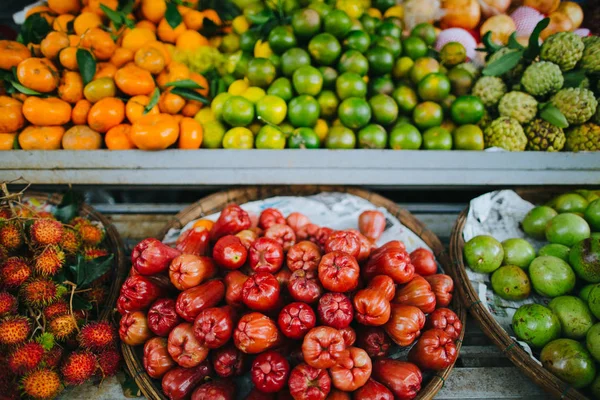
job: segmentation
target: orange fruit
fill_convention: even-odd
[[[218,14],[215,10],[211,9],[207,9],[202,11],[205,18],[209,19],[213,22],[218,26],[219,26],[223,23],[222,22]]]
[[[101,17],[95,13],[91,12],[83,12],[77,16],[74,21],[74,30],[77,35],[82,35],[88,30],[94,28],[101,27],[102,23]]]
[[[55,90],[59,82],[59,75],[57,69],[51,61],[43,58],[29,58],[20,62],[17,67],[17,78],[22,85],[33,90],[44,93],[47,93]]]
[[[128,150],[136,148],[132,141],[130,140],[129,135],[131,129],[131,125],[127,124],[120,124],[110,129],[105,135],[104,138],[106,146],[109,150]]]
[[[95,76],[94,74],[94,79],[105,78],[107,77],[112,79],[115,75],[118,68],[113,64],[109,62],[104,62],[102,63],[97,63],[97,68]]]
[[[101,133],[105,133],[111,128],[121,123],[125,116],[125,107],[122,100],[112,97],[106,97],[93,104],[88,114],[87,121],[90,128]]]
[[[62,148],[66,150],[96,150],[102,148],[102,135],[86,125],[75,125],[67,130],[62,137]]]
[[[71,46],[75,47],[79,46],[80,40],[81,42],[81,37],[76,35],[68,35],[69,41],[69,46]]]
[[[90,28],[83,36],[81,40],[81,46],[90,50],[98,60],[106,60],[110,59],[117,47],[110,34],[100,28]]]
[[[157,35],[161,41],[171,43],[175,43],[177,39],[182,33],[186,31],[186,26],[182,21],[176,28],[172,28],[164,17],[160,22],[157,28]]]
[[[158,114],[154,115],[145,115],[132,125],[130,133],[130,139],[139,149],[146,150],[163,150],[171,146],[177,141],[179,134],[179,127],[176,118],[167,114]]]
[[[46,58],[53,59],[57,56],[60,51],[70,45],[70,42],[67,34],[62,32],[53,32],[48,33],[48,35],[40,42],[40,49],[42,53]]]
[[[43,5],[39,5],[31,8],[26,12],[25,17],[26,19],[35,14],[43,13],[48,14],[46,13],[50,13],[53,11],[47,6]]]
[[[116,96],[116,86],[113,79],[109,77],[104,77],[93,80],[86,85],[83,90],[83,94],[86,99],[92,103],[95,103],[104,98]]]
[[[123,34],[121,46],[125,48],[129,49],[135,52],[149,42],[156,40],[156,36],[154,32],[146,28],[135,28],[127,31]]]
[[[0,132],[5,133],[10,133],[19,131],[24,126],[25,122],[22,110],[22,104],[20,101],[7,96],[0,96]]]
[[[135,64],[139,67],[153,74],[159,74],[165,67],[165,59],[161,51],[153,47],[145,46],[136,51],[135,56]]]
[[[18,42],[14,41],[4,40],[0,40],[0,69],[10,70],[12,67],[16,67],[20,62],[26,59],[31,57],[31,53],[29,49],[24,45]]]
[[[155,24],[150,21],[146,20],[140,20],[142,21],[138,21],[135,26],[138,28],[144,28],[156,33],[157,28]]]
[[[125,108],[125,112],[126,116],[130,123],[134,123],[138,121],[142,116],[150,114],[159,114],[159,110],[156,104],[151,110],[146,113],[144,108],[149,104],[150,98],[144,95],[139,95],[130,98],[127,103]]]
[[[65,131],[64,127],[60,126],[27,126],[18,136],[18,140],[20,147],[24,150],[60,150],[62,137]]]
[[[166,44],[156,40],[157,41],[153,41],[146,43],[144,47],[154,48],[155,49],[161,52],[165,60],[165,65],[168,65],[171,61],[171,53],[168,48],[168,46],[173,46],[170,44]]]
[[[177,9],[179,12],[181,16],[183,16],[189,12],[192,9],[188,7],[183,5],[177,5]]]
[[[209,44],[208,40],[202,35],[198,32],[194,30],[186,30],[177,38],[176,45],[177,49],[182,50],[195,50],[203,46],[208,46]]]
[[[77,51],[77,47],[70,46],[60,51],[59,56],[59,63],[65,68],[72,70],[78,70],[79,68],[77,61],[76,55]]]
[[[181,111],[181,114],[186,117],[194,117],[198,112],[204,105],[198,101],[192,100],[188,100],[185,105]]]
[[[105,15],[104,11],[102,10],[100,6],[101,4],[105,6],[114,11],[116,11],[118,7],[118,0],[89,0],[88,2],[88,6],[91,11],[102,17],[103,16]]]
[[[203,137],[203,129],[201,124],[192,118],[184,117],[179,123],[179,133],[178,148],[183,149],[199,149],[201,145]]]
[[[148,95],[152,93],[155,87],[154,79],[149,72],[131,63],[130,63],[117,70],[114,79],[117,86],[121,91],[130,96],[141,95]]]
[[[121,47],[118,47],[110,58],[110,62],[118,68],[121,67],[129,62],[133,61],[134,57],[134,52],[130,49],[125,48]]]
[[[61,78],[60,84],[58,87],[58,96],[63,100],[69,103],[74,104],[83,98],[83,82],[81,77],[79,73],[71,71],[64,70]]]
[[[183,21],[186,27],[191,30],[199,30],[203,27],[204,15],[201,11],[191,9],[183,15]]]
[[[160,73],[157,77],[157,82],[160,88],[163,89],[165,84],[176,81],[181,80],[190,79],[190,71],[186,65],[175,61],[168,64],[164,71]]]
[[[14,133],[0,133],[0,150],[12,150],[14,146],[14,142],[18,134]]]
[[[92,106],[92,103],[86,99],[83,99],[78,101],[75,105],[72,110],[71,119],[74,124],[78,125],[82,125],[87,123],[88,114]]]
[[[206,78],[202,75],[194,72],[191,72],[189,78],[195,82],[200,86],[202,87],[201,89],[197,89],[196,91],[206,97],[207,96],[209,95],[209,91],[210,87],[208,82]]]
[[[60,15],[65,14],[77,14],[80,10],[80,4],[79,0],[48,0],[47,3],[49,8],[55,13]]]
[[[173,115],[178,114],[183,108],[185,106],[186,100],[182,97],[176,94],[171,93],[171,88],[169,88],[161,94],[158,103],[159,110],[163,113],[171,114]]]
[[[57,17],[54,21],[52,25],[52,28],[54,31],[68,33],[68,24],[76,18],[73,15],[69,14],[62,14]]]
[[[69,122],[71,118],[71,105],[65,101],[60,99],[51,97],[47,98],[42,98],[34,96],[30,96],[24,101],[22,110],[23,114],[28,121],[34,125],[49,126],[63,125]]]
[[[156,24],[164,17],[166,10],[166,0],[142,0],[140,9],[142,14],[144,18]]]

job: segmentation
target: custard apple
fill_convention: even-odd
[[[526,137],[522,127],[516,119],[508,117],[500,117],[491,122],[491,123],[484,131],[484,142],[486,148],[493,147],[499,147],[511,151],[521,151],[525,150],[527,143],[527,137]]]
[[[464,62],[457,65],[453,68],[462,69],[470,73],[473,78],[476,79],[480,76],[480,71],[477,66],[472,63],[468,62]]]
[[[585,47],[583,51],[579,66],[584,69],[587,73],[592,74],[600,74],[600,36],[591,36],[583,38],[583,42]]]
[[[526,150],[556,152],[562,150],[565,144],[566,138],[562,128],[560,128],[544,120],[537,118],[523,128],[528,140]]]
[[[600,125],[592,123],[587,123],[582,125],[576,126],[566,131],[566,149],[572,151],[600,151]]]
[[[541,60],[552,62],[558,65],[562,71],[567,71],[573,69],[582,56],[584,48],[584,44],[580,36],[571,32],[560,32],[550,35],[544,42],[541,47],[540,56]]]
[[[569,124],[581,124],[586,122],[595,114],[598,104],[593,92],[588,89],[580,88],[567,88],[561,90],[555,94],[551,100],[552,104],[558,108],[565,116]]]
[[[544,96],[557,91],[562,88],[564,81],[562,73],[559,66],[553,63],[545,61],[542,61],[535,63],[526,68],[521,79],[521,83],[524,89],[530,94],[534,96]]]
[[[500,115],[516,119],[520,123],[524,124],[533,120],[537,114],[538,108],[538,102],[534,97],[526,93],[518,91],[513,91],[504,95],[500,100],[498,107]]]
[[[506,86],[502,79],[494,76],[484,76],[476,82],[472,90],[472,94],[480,98],[486,107],[492,107],[498,104],[498,103],[507,90]]]
[[[490,125],[492,121],[498,117],[496,112],[494,111],[496,110],[486,109],[483,116],[477,124],[482,130],[483,131],[484,130]]]

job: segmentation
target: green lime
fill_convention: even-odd
[[[307,8],[296,11],[292,16],[291,21],[291,25],[296,36],[303,39],[307,39],[313,36],[319,32],[321,28],[321,18],[319,14],[316,10]]]
[[[394,24],[402,30],[403,30],[404,26],[403,20],[397,16],[395,16],[391,15],[393,16],[388,16],[383,19],[383,22],[390,22]]]
[[[287,140],[287,144],[288,148],[293,149],[318,149],[320,146],[320,138],[313,129],[305,127],[301,127],[294,130],[291,135],[288,136]]]
[[[291,77],[295,71],[302,66],[311,64],[310,56],[305,50],[296,47],[288,50],[282,54],[281,59],[281,71],[283,75],[287,77]]]
[[[233,33],[229,33],[223,37],[219,50],[223,53],[232,53],[238,51],[240,47],[239,48],[240,43],[240,39],[239,35]]]
[[[373,41],[372,47],[377,47],[377,46],[385,48],[389,50],[393,55],[395,59],[399,57],[402,53],[402,48],[401,41],[397,38],[390,36],[381,36]]]
[[[390,148],[394,150],[418,150],[421,146],[423,140],[420,132],[415,126],[408,123],[400,123],[395,126],[390,133],[389,144]]]
[[[370,107],[371,107],[374,121],[375,122],[382,125],[388,125],[393,123],[397,119],[398,113],[398,106],[392,97],[384,94],[379,94],[372,97],[369,101]]]
[[[429,150],[452,150],[452,137],[451,133],[447,130],[443,128],[438,126],[427,129],[423,134],[423,145],[424,149]]]
[[[371,42],[370,35],[366,31],[362,30],[353,30],[348,33],[343,41],[343,48],[350,50],[356,50],[362,53],[366,52],[370,46]]]
[[[296,47],[297,43],[296,37],[290,27],[286,26],[276,26],[269,34],[268,39],[269,45],[273,51],[277,54],[282,54],[287,50],[291,48]]]
[[[277,127],[270,125],[266,125],[261,128],[256,136],[255,143],[255,147],[258,149],[284,149],[286,142],[286,137],[284,133]]]
[[[337,9],[333,10],[326,15],[324,19],[324,31],[331,34],[339,39],[343,39],[346,35],[352,28],[352,21],[350,17],[342,10]]]
[[[414,84],[418,84],[422,79],[431,73],[436,73],[440,71],[440,66],[437,60],[433,58],[429,57],[423,57],[416,59],[414,64],[409,73],[411,79]]]
[[[287,121],[278,125],[279,129],[286,134],[286,136],[290,134],[294,131],[295,128],[288,122]]]
[[[263,58],[253,58],[248,64],[247,77],[249,82],[251,86],[266,87],[272,83],[275,79],[277,74],[276,69],[274,65],[269,59]]]
[[[369,62],[363,54],[357,50],[349,50],[343,53],[338,63],[338,71],[341,73],[348,72],[352,72],[356,73],[361,76],[367,75],[369,67]]]
[[[367,85],[360,75],[352,72],[347,72],[342,74],[337,78],[336,83],[336,92],[338,96],[341,100],[351,97],[365,97],[367,93]]]
[[[258,117],[267,123],[272,124],[278,125],[284,121],[287,113],[287,105],[285,101],[281,98],[273,95],[266,95],[259,100],[256,105],[256,112]]]
[[[418,98],[416,93],[411,87],[404,85],[398,87],[392,92],[392,96],[398,105],[400,112],[406,114],[412,113],[412,112],[418,103]]]
[[[370,96],[378,94],[384,94],[391,95],[394,89],[394,83],[389,75],[383,75],[385,76],[380,76],[370,79],[368,85],[368,92]]]
[[[315,61],[321,65],[331,65],[337,60],[341,52],[341,46],[336,37],[329,33],[320,33],[311,39],[308,45],[308,49],[311,56]]]
[[[317,101],[314,97],[307,95],[300,95],[291,100],[288,105],[288,118],[293,127],[313,127],[319,117],[320,111],[319,103]]]
[[[425,45],[433,46],[437,38],[436,32],[434,26],[428,23],[420,23],[413,28],[410,34],[411,37],[416,37],[421,39],[427,44]]]
[[[484,150],[484,144],[483,133],[480,127],[477,126],[477,125],[468,124],[457,127],[452,133],[453,137],[454,148],[458,150]]]
[[[470,92],[474,82],[473,76],[469,72],[464,69],[455,67],[448,72],[447,76],[451,83],[451,92],[456,96],[466,95]]]
[[[275,67],[278,73],[279,74],[281,67],[281,58],[279,55],[275,54],[271,54],[268,58],[273,64]]]
[[[255,16],[259,14],[265,10],[265,5],[261,2],[252,1],[243,8],[243,13],[246,18],[246,19],[251,20]]]
[[[392,71],[392,76],[396,79],[402,79],[407,77],[415,62],[410,58],[405,56],[397,59],[394,64]]]
[[[231,83],[235,81],[237,79],[231,74],[226,74],[221,77],[221,78],[225,84],[225,87],[228,87]]]
[[[317,11],[321,18],[322,19],[332,10],[331,6],[324,2],[322,2],[318,0],[311,2],[308,6],[308,8]]]
[[[290,100],[293,96],[293,91],[291,82],[288,78],[284,77],[280,77],[275,80],[269,87],[267,90],[267,94],[277,96],[281,98],[286,102]]]
[[[266,95],[266,94],[265,90],[259,87],[252,86],[245,90],[241,95],[244,98],[255,104],[262,98]]]
[[[310,66],[302,66],[295,71],[292,78],[293,86],[297,93],[301,95],[304,94],[315,96],[320,93],[323,85],[323,79],[321,73],[317,68]]]
[[[253,53],[256,43],[260,37],[258,32],[249,30],[240,35],[239,41],[239,45],[240,49],[244,51],[244,52]]]
[[[388,9],[391,7],[396,5],[396,1],[394,0],[375,0],[372,2],[372,6],[376,8],[383,13]]]
[[[378,19],[365,13],[360,17],[360,21],[363,27],[364,31],[368,33],[369,35],[374,34],[377,28],[381,23],[381,20]]]
[[[439,73],[431,73],[421,80],[418,85],[418,93],[422,100],[439,102],[446,98],[449,94],[451,89],[451,84],[446,75]]]
[[[242,79],[246,76],[248,64],[252,57],[249,53],[243,52],[238,52],[231,55],[236,57],[234,70],[233,75],[238,79]]]
[[[326,89],[334,89],[336,80],[337,80],[338,74],[337,70],[331,67],[327,66],[322,66],[318,68],[323,78],[323,88]]]
[[[424,130],[429,128],[438,126],[442,123],[443,119],[443,112],[442,107],[438,104],[430,101],[426,101],[417,105],[413,111],[413,120],[415,124],[419,129]]]
[[[226,101],[231,97],[232,97],[231,94],[225,92],[219,94],[212,100],[211,105],[211,109],[215,118],[220,121],[222,118],[223,111],[223,107]]]
[[[393,68],[394,62],[394,56],[390,50],[379,46],[370,48],[367,52],[366,56],[369,62],[370,70],[370,75],[375,76],[383,75],[391,72]]]
[[[352,24],[351,28],[349,32],[357,30],[363,30],[363,28],[361,22],[357,19],[352,18]]]
[[[453,121],[459,125],[468,124],[475,124],[479,122],[485,113],[485,108],[483,102],[476,96],[465,95],[463,96],[459,96],[453,103],[451,107],[451,116]]]
[[[399,116],[394,124],[393,123],[392,129],[393,129],[401,125],[402,124],[412,124],[412,120],[410,116],[404,115],[399,115]]]
[[[202,146],[203,148],[216,149],[222,147],[222,141],[226,131],[225,126],[221,122],[217,121],[209,121],[201,125],[203,128],[203,135]]]
[[[449,67],[455,66],[466,61],[466,49],[461,43],[457,42],[447,42],[442,48],[440,52],[440,58],[443,65]]]
[[[412,59],[412,60],[416,60],[427,55],[428,49],[427,44],[421,39],[417,37],[412,37],[412,36],[403,40],[402,44],[404,52],[404,55]]]
[[[385,129],[381,126],[376,124],[370,124],[358,131],[358,147],[365,149],[385,149],[387,142],[387,133]]]
[[[325,147],[329,149],[354,149],[356,145],[356,137],[353,131],[344,126],[338,125],[331,127],[326,138],[325,143]]]
[[[402,33],[401,27],[398,26],[394,23],[390,21],[385,21],[380,24],[376,30],[376,33],[381,36],[390,36],[398,39],[401,37]]]
[[[336,114],[339,103],[338,99],[334,92],[329,90],[324,90],[318,95],[317,100],[320,107],[320,117],[325,118],[333,118]]]
[[[350,97],[341,102],[338,108],[338,116],[343,125],[351,129],[358,129],[368,124],[371,118],[372,114],[369,104],[365,99],[356,97]]]
[[[225,102],[222,109],[222,117],[225,122],[234,127],[246,126],[252,123],[255,116],[254,104],[247,99],[241,96],[230,96]]]
[[[227,131],[224,136],[222,144],[224,149],[253,149],[254,136],[252,132],[248,128],[240,127],[236,127]]]

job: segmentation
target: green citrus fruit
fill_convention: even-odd
[[[418,103],[418,98],[416,93],[411,87],[404,85],[398,87],[392,92],[392,96],[398,105],[400,112],[406,114],[412,113],[412,112]]]
[[[394,83],[389,75],[375,77],[369,80],[368,87],[368,92],[370,96],[378,94],[382,94],[391,95],[394,89]]]
[[[288,121],[295,127],[313,127],[319,117],[320,111],[319,103],[317,101],[314,97],[307,95],[300,95],[291,100],[288,105]]]
[[[236,57],[235,64],[233,74],[237,79],[242,79],[246,76],[248,64],[252,57],[249,53],[243,52],[242,51],[240,55],[239,52],[231,56]]]
[[[392,76],[396,79],[401,79],[407,77],[410,71],[414,64],[414,61],[410,58],[405,56],[397,59],[394,64],[392,71]]]
[[[333,10],[326,15],[324,19],[324,28],[325,32],[329,33],[339,39],[343,39],[346,35],[352,28],[352,20],[345,11],[335,9],[337,10]]]
[[[318,12],[313,9],[306,8],[301,10],[296,11],[292,16],[291,21],[291,25],[296,36],[300,38],[305,39],[309,38],[313,36],[319,32],[321,28],[321,18]]]
[[[253,53],[256,43],[260,37],[258,32],[248,30],[240,35],[239,45],[240,49],[244,51],[244,52]]]
[[[271,54],[268,59],[271,61],[276,68],[277,71],[280,71],[281,65],[281,58],[279,55],[275,54]]]
[[[352,72],[347,72],[342,74],[337,78],[336,83],[336,92],[338,96],[341,100],[351,97],[365,97],[367,93],[367,85],[360,75]]]
[[[449,94],[451,89],[451,84],[446,75],[439,73],[431,73],[421,80],[418,85],[418,93],[422,100],[439,102],[446,98]]]
[[[436,73],[440,71],[440,66],[437,60],[433,58],[429,57],[422,57],[417,59],[416,59],[414,64],[409,73],[411,79],[414,84],[418,84],[423,78],[431,73]]]
[[[334,92],[329,90],[324,90],[318,95],[317,100],[319,104],[320,108],[320,116],[323,118],[333,118],[336,114],[339,103],[338,99]]]
[[[357,50],[349,50],[343,53],[338,63],[338,71],[341,73],[348,72],[352,72],[356,73],[361,76],[367,75],[369,67],[369,62],[363,54]]]
[[[394,56],[390,50],[379,46],[370,48],[367,52],[366,56],[369,62],[370,71],[370,75],[375,76],[383,75],[391,72],[393,68],[394,62]]]
[[[209,121],[202,124],[203,130],[203,134],[202,147],[211,149],[222,148],[222,141],[225,134],[226,130],[225,126],[220,122],[215,120],[216,121]]]
[[[395,126],[390,133],[389,144],[390,148],[396,150],[418,150],[421,146],[423,140],[420,132],[415,126],[408,123],[400,123]]]
[[[384,94],[379,94],[372,97],[369,101],[370,107],[371,107],[374,121],[375,122],[382,125],[388,125],[393,123],[397,119],[398,113],[398,106],[392,97]]]
[[[228,149],[252,149],[254,141],[254,136],[252,132],[247,128],[240,127],[236,127],[231,129],[226,132],[223,138],[223,148]]]
[[[393,15],[389,16],[388,16],[383,19],[383,22],[390,22],[394,24],[400,28],[401,30],[404,28],[404,24],[402,19],[397,16]]]
[[[332,10],[331,6],[324,2],[318,1],[319,0],[311,2],[308,6],[308,8],[317,11],[321,18],[322,19]]]
[[[451,107],[451,116],[453,121],[459,125],[468,124],[475,124],[481,120],[485,112],[485,108],[483,102],[478,97],[474,96],[465,95],[463,96],[459,96],[453,103]]]
[[[320,147],[320,139],[313,129],[305,127],[294,129],[291,135],[288,136],[287,143],[288,148],[293,149],[316,149]]]
[[[423,145],[424,149],[429,150],[452,150],[452,137],[451,133],[447,130],[443,128],[438,126],[427,129],[423,134]]]
[[[402,53],[402,48],[401,41],[397,38],[390,36],[381,36],[373,41],[372,47],[382,47],[388,49],[393,55],[395,59],[399,57]]]
[[[302,66],[295,71],[292,78],[293,86],[297,93],[301,95],[304,94],[315,96],[320,93],[323,85],[323,78],[320,72],[317,68],[310,66]]]
[[[376,30],[377,35],[382,36],[389,36],[400,39],[402,32],[401,28],[394,23],[390,21],[385,21],[380,24]]]
[[[343,41],[343,48],[350,50],[356,50],[362,53],[366,52],[371,44],[371,40],[370,36],[366,31],[362,30],[353,30],[348,33]]]
[[[432,46],[434,45],[437,38],[436,32],[434,26],[428,23],[420,23],[413,28],[410,34],[411,37],[417,37],[423,40],[427,45]]]
[[[278,125],[284,121],[287,113],[287,105],[285,101],[281,98],[277,96],[271,95],[266,95],[259,100],[256,105],[256,112],[259,118],[268,123]]]
[[[484,145],[483,132],[477,125],[467,124],[458,127],[452,132],[453,138],[454,148],[458,150],[484,150]]]
[[[258,149],[285,149],[286,139],[285,134],[277,127],[270,125],[264,125],[259,131],[256,137],[255,142],[255,147]]]
[[[267,94],[266,93],[265,90],[259,87],[253,86],[245,90],[241,95],[244,98],[255,104],[263,97]]]
[[[368,124],[371,118],[372,114],[369,104],[365,99],[356,97],[350,97],[341,102],[338,108],[338,116],[343,125],[351,129],[358,129]]]
[[[211,109],[215,118],[220,121],[222,118],[223,111],[223,107],[226,101],[231,97],[232,97],[231,94],[225,92],[219,94],[212,100],[211,105]]]
[[[372,2],[372,6],[376,8],[383,13],[384,12],[391,7],[396,5],[396,1],[394,0],[375,0]]]
[[[274,65],[269,59],[263,58],[255,58],[250,60],[248,64],[247,77],[251,86],[266,87],[272,83],[275,79],[277,74],[276,69]]]
[[[338,75],[338,73],[334,68],[327,66],[323,66],[319,67],[319,69],[323,78],[323,88],[328,89],[334,89],[335,87],[335,83],[337,79]]]
[[[320,33],[311,39],[308,45],[308,49],[311,56],[319,65],[331,65],[339,58],[341,51],[341,46],[336,37],[329,33]]]
[[[370,124],[358,131],[358,147],[365,149],[385,149],[387,142],[387,133],[385,129],[381,126],[376,124]]]
[[[412,59],[412,60],[416,60],[427,55],[428,50],[427,45],[423,40],[417,37],[409,37],[404,39],[402,43],[403,48],[404,52],[404,55]]]
[[[429,128],[438,126],[442,123],[443,119],[443,112],[442,107],[438,104],[430,101],[426,101],[417,105],[413,111],[413,120],[415,124],[419,129],[424,130]]]
[[[279,129],[287,135],[291,134],[294,130],[295,129],[290,123],[286,121],[278,125]]]
[[[230,96],[224,103],[222,111],[222,117],[225,122],[234,127],[246,126],[253,122],[255,114],[254,105],[251,101],[241,96]]]
[[[448,72],[447,76],[451,83],[451,89],[452,93],[456,96],[466,95],[470,92],[474,82],[473,76],[469,72],[464,69],[455,67]]]
[[[291,82],[288,78],[284,77],[280,77],[275,80],[269,87],[266,94],[277,96],[281,98],[286,102],[290,100],[293,96],[293,91]]]
[[[291,77],[295,71],[302,66],[311,64],[311,60],[309,54],[305,50],[296,47],[288,50],[282,54],[281,59],[281,71],[284,76]]]
[[[354,149],[356,146],[356,137],[353,131],[344,126],[338,125],[332,127],[329,131],[325,141],[325,147],[329,149]]]
[[[223,53],[232,53],[238,51],[240,47],[239,48],[240,43],[240,39],[239,35],[232,33],[224,35],[221,43],[219,47],[219,51]]]
[[[466,49],[461,43],[457,42],[447,42],[442,48],[440,52],[440,58],[444,66],[451,67],[459,64],[465,62],[466,58]]]
[[[297,43],[296,37],[293,32],[289,27],[285,26],[277,26],[270,32],[268,37],[269,45],[273,51],[277,54],[282,54],[287,50],[291,48],[296,47]]]
[[[381,20],[365,13],[361,16],[360,21],[363,27],[363,28],[369,35],[374,34],[377,28],[381,23]]]

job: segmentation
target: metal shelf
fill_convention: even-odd
[[[14,151],[0,152],[0,181],[9,181],[21,177],[34,184],[164,185],[226,185],[249,184],[334,184],[402,186],[434,186],[565,185],[600,185],[600,153],[477,152],[453,151],[336,150],[318,150],[200,150],[194,151],[170,150],[159,152],[129,151]]]

